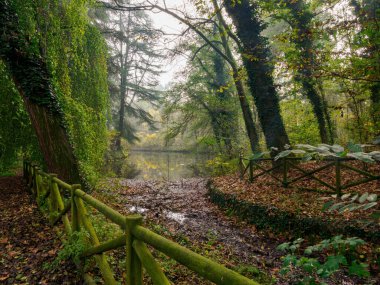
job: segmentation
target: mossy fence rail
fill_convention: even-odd
[[[380,175],[373,174],[365,170],[357,168],[347,163],[350,161],[358,161],[353,158],[327,158],[318,161],[326,163],[312,170],[309,170],[302,168],[302,158],[294,157],[284,157],[276,161],[272,158],[257,158],[255,159],[245,158],[241,155],[239,158],[240,173],[240,177],[242,180],[248,171],[248,180],[252,183],[257,178],[263,175],[268,175],[282,184],[285,188],[292,184],[293,184],[307,178],[311,179],[326,187],[331,191],[341,196],[343,190],[375,180],[380,181]],[[342,183],[342,172],[345,168],[364,176],[364,178],[345,184]],[[335,184],[331,184],[316,176],[317,173],[327,169],[332,168],[335,175]],[[290,169],[295,169],[302,174],[291,176]],[[262,164],[269,161],[271,167],[267,168]],[[309,189],[313,191],[317,189]],[[363,162],[365,166],[367,164]]]
[[[148,249],[147,244],[182,264],[204,278],[217,284],[234,285],[255,285],[259,284],[219,264],[157,234],[142,226],[142,217],[138,215],[124,216],[80,189],[81,185],[70,185],[58,179],[56,174],[48,174],[39,169],[37,165],[24,161],[23,168],[23,174],[29,190],[40,206],[47,201],[50,222],[54,226],[62,221],[65,233],[69,236],[82,229],[88,232],[90,245],[81,255],[82,259],[94,257],[105,284],[119,284],[116,280],[113,272],[106,258],[105,252],[122,247],[126,247],[126,277],[125,284],[130,285],[138,285],[143,284],[143,267],[151,279],[154,285],[160,285],[171,284],[163,272],[159,264]],[[87,210],[87,206],[91,206],[102,214],[109,220],[119,226],[125,232],[121,236],[103,243],[100,242]],[[87,284],[96,284],[90,273],[84,273],[84,279]]]

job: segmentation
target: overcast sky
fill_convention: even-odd
[[[185,26],[173,17],[163,12],[159,13],[149,12],[153,20],[155,27],[164,31],[169,34],[178,34],[185,29]],[[172,63],[165,63],[165,66],[163,66],[164,73],[160,76],[160,82],[162,86],[165,86],[172,81],[173,78],[175,78],[175,73],[179,71],[186,66],[186,58],[182,56],[178,56]],[[194,10],[192,5],[188,1],[182,0],[165,0],[167,7],[172,8],[176,8],[182,11],[187,11],[190,13]],[[169,41],[175,37],[167,36]],[[164,2],[161,0],[160,5]]]

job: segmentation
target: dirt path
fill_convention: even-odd
[[[126,213],[141,213],[147,220],[163,225],[171,231],[188,237],[192,240],[203,242],[215,242],[223,247],[223,251],[229,255],[231,259],[238,259],[238,264],[246,264],[266,269],[280,267],[280,254],[275,248],[280,242],[278,235],[275,239],[266,233],[257,231],[254,226],[247,224],[225,214],[209,201],[207,194],[206,179],[198,178],[190,178],[179,181],[171,182],[133,180],[116,180],[110,179],[101,184],[98,192],[110,191],[117,193],[116,198],[119,211]]]
[[[193,178],[180,181],[167,183],[136,181],[128,181],[128,186],[136,191],[132,195],[128,195],[128,200],[126,204],[130,211],[144,213],[150,218],[163,221],[167,225],[179,232],[200,240],[206,241],[210,239],[214,239],[230,247],[236,254],[240,255],[242,262],[266,265],[271,262],[276,255],[275,248],[278,241],[264,236],[255,230],[255,228],[244,223],[239,223],[234,219],[226,217],[217,207],[210,202],[207,196],[206,179]]]
[[[58,269],[45,269],[44,264],[50,264],[56,257],[57,253],[61,247],[61,244],[55,233],[38,210],[27,192],[21,177],[0,177],[0,284],[83,284],[79,280],[74,265],[68,262],[61,263]]]

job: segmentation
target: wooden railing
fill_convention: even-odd
[[[275,162],[273,158],[264,158],[250,159],[240,156],[239,167],[240,165],[240,178],[243,179],[248,171],[248,179],[251,184],[254,180],[263,175],[269,175],[275,180],[281,183],[283,188],[307,178],[312,179],[336,194],[341,195],[343,190],[375,180],[380,180],[380,175],[373,174],[365,170],[357,168],[346,163],[350,161],[355,161],[355,158],[326,158],[320,161],[326,163],[312,170],[307,170],[302,167],[302,158],[292,157],[286,157],[279,159]],[[364,176],[365,178],[345,184],[342,183],[342,170],[348,169]],[[333,169],[336,183],[332,184],[314,175],[329,168]],[[290,176],[290,169],[294,169],[303,174]],[[266,168],[261,164],[264,162],[270,162],[270,167]]]
[[[23,171],[30,193],[35,197],[39,206],[47,202],[50,222],[55,225],[62,221],[66,235],[69,236],[81,230],[86,230],[89,236],[90,245],[81,255],[82,259],[94,257],[105,284],[118,284],[106,257],[105,252],[122,247],[126,247],[126,285],[138,285],[143,284],[143,267],[155,285],[162,285],[171,284],[147,247],[147,244],[177,261],[206,279],[217,284],[234,285],[255,285],[259,284],[217,263],[157,234],[142,226],[142,216],[136,215],[124,216],[80,189],[80,185],[70,185],[58,179],[56,174],[48,174],[39,169],[37,165],[24,162]],[[88,205],[92,207],[121,228],[124,233],[117,238],[101,243],[93,226],[87,209]],[[96,284],[89,273],[85,273],[84,278],[87,284]]]

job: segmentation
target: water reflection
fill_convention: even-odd
[[[127,160],[129,165],[134,166],[137,171],[134,172],[133,178],[148,180],[169,180],[173,181],[183,178],[197,177],[205,174],[204,167],[206,161],[210,159],[210,155],[205,154],[189,153],[161,152],[131,151]],[[130,174],[127,178],[132,178]]]

